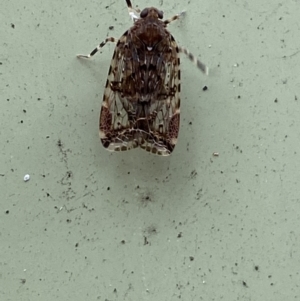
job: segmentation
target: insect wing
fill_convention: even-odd
[[[171,46],[165,51],[168,52],[170,48],[172,53],[162,53],[157,68],[157,77],[162,79],[162,84],[160,90],[160,94],[156,100],[151,104],[150,113],[148,117],[150,133],[147,140],[139,146],[153,153],[166,156],[172,152],[177,142],[179,132],[180,118],[180,60],[178,54],[178,48],[176,42],[170,34],[170,42],[165,44]]]
[[[124,34],[118,42],[114,52],[109,70],[103,97],[103,100],[100,113],[99,128],[99,133],[101,141],[104,147],[111,151],[125,150],[133,148],[138,146],[133,137],[133,132],[131,129],[133,123],[129,121],[128,114],[133,110],[131,102],[123,95],[121,83],[124,79],[124,71],[125,65],[124,54],[125,52],[124,47],[127,38]]]

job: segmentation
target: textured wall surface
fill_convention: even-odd
[[[300,52],[299,23],[300,7],[298,1],[289,0],[247,1],[222,0],[202,1],[133,1],[141,8],[151,5],[162,8],[167,17],[186,9],[186,16],[168,27],[179,43],[186,47],[211,68],[211,76],[205,77],[185,56],[181,58],[182,80],[180,140],[172,156],[164,158],[149,154],[139,149],[121,153],[109,153],[101,145],[98,135],[98,116],[110,61],[114,45],[108,45],[90,61],[76,59],[77,53],[87,53],[108,36],[119,37],[132,24],[127,12],[125,0],[84,1],[12,1],[1,4],[0,79],[0,205],[0,300],[15,300],[108,300],[247,300],[278,301],[299,299],[300,233],[300,102],[299,65]],[[24,182],[23,176],[30,174],[30,181]]]

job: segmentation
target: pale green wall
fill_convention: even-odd
[[[299,20],[300,10],[298,1],[198,1],[180,2],[152,0],[151,6],[162,6],[167,17],[186,9],[187,17],[169,27],[179,44],[188,48],[212,68],[212,75],[206,78],[186,58],[182,57],[182,119],[179,143],[171,157],[161,158],[139,150],[112,154],[104,150],[98,138],[98,116],[113,46],[107,46],[89,62],[76,60],[76,53],[87,53],[107,36],[119,37],[131,24],[124,1],[22,1],[11,0],[1,4],[0,77],[0,181],[1,201],[0,224],[0,300],[76,300],[147,300],[152,301],[179,300],[246,300],[277,301],[299,299],[300,232],[300,151]],[[135,1],[141,8],[150,4],[146,1]],[[28,173],[32,177],[26,184],[22,178]],[[220,157],[214,157],[212,152],[218,152]],[[201,91],[205,84],[209,90]]]

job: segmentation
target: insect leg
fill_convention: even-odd
[[[87,55],[84,55],[80,54],[76,56],[79,58],[90,58],[94,55],[103,47],[104,47],[107,42],[115,42],[118,40],[112,37],[108,37],[110,38],[107,38],[102,42],[93,50]]]
[[[191,53],[190,54],[189,50],[183,47],[179,47],[179,52],[186,54],[191,61],[205,74],[208,75],[209,71],[209,68],[203,63],[198,59]]]
[[[178,19],[184,15],[185,15],[185,11],[180,12],[182,13],[177,14],[170,18],[165,20],[164,23],[166,25],[167,25],[172,22]]]
[[[133,21],[134,22],[139,19],[140,19],[140,14],[139,16],[140,11],[139,9],[135,9],[133,8],[130,0],[126,0],[127,5],[129,14]]]

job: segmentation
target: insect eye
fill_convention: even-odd
[[[163,19],[163,11],[158,11],[158,17],[159,19]]]
[[[148,14],[148,8],[146,8],[142,10],[140,14],[140,16],[141,18],[145,18]]]

